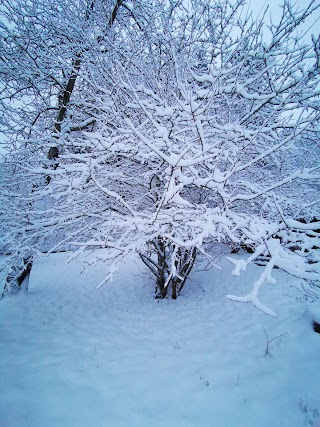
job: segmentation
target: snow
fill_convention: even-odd
[[[302,281],[277,270],[273,273],[278,282],[275,286],[267,284],[260,291],[260,300],[276,312],[277,318],[267,316],[251,304],[241,304],[225,299],[227,293],[249,292],[252,283],[258,280],[262,268],[250,264],[240,278],[231,275],[234,265],[224,258],[220,263],[221,269],[195,273],[177,300],[154,300],[151,280],[144,276],[133,259],[120,267],[116,278],[98,290],[96,286],[105,276],[107,268],[103,263],[90,267],[87,275],[81,274],[82,266],[74,260],[64,269],[68,254],[53,254],[36,262],[32,270],[28,293],[23,291],[0,301],[0,427],[88,427],[161,427],[230,427],[237,426],[254,427],[320,425],[320,372],[319,368],[320,336],[312,331],[311,318],[320,314],[319,300],[312,303],[300,292]],[[233,259],[241,260],[243,256],[233,254]]]

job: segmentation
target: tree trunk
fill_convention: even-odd
[[[20,264],[17,263],[12,269],[8,276],[7,276],[3,292],[2,293],[1,298],[3,298],[7,292],[14,290],[19,290],[20,286],[21,286],[25,279],[29,278],[33,263],[32,257],[31,256],[27,258],[23,258],[23,262]]]
[[[84,50],[79,50],[72,62],[72,71],[64,89],[61,92],[58,98],[59,102],[59,111],[54,126],[54,133],[58,141],[62,128],[62,124],[66,117],[68,105],[69,105],[71,98],[81,66]],[[17,287],[19,288],[23,282],[30,274],[33,262],[32,256],[20,262],[13,266],[12,271],[15,272],[14,279],[10,273],[7,277],[5,287],[2,296],[5,294],[6,290],[10,288],[13,281],[16,281]],[[49,160],[53,161],[52,169],[56,169],[58,166],[59,149],[58,144],[50,147],[47,154]],[[105,32],[112,27],[113,24],[116,19],[118,11],[123,1],[124,0],[117,0],[107,24]],[[88,20],[94,5],[94,0],[93,0],[88,8],[85,19]],[[47,175],[47,184],[50,184],[51,177]]]
[[[156,280],[155,293],[155,298],[166,298],[169,289],[172,288],[172,298],[176,299],[185,284],[188,277],[193,267],[196,257],[197,251],[196,247],[190,248],[179,248],[176,253],[175,266],[176,271],[174,277],[170,267],[172,262],[173,250],[172,244],[164,239],[160,236],[159,236],[150,242],[150,250],[149,255],[139,253],[140,258],[153,274]],[[156,260],[152,256],[156,256]]]
[[[58,139],[61,132],[63,122],[66,117],[67,109],[69,103],[72,95],[81,66],[84,50],[80,50],[80,51],[76,53],[75,57],[72,62],[72,70],[69,78],[64,89],[62,91],[59,96],[59,110],[54,127],[54,131]],[[111,28],[117,16],[118,11],[123,1],[124,0],[117,0],[115,5],[112,11],[111,16],[108,22],[105,32]],[[51,146],[49,150],[47,156],[49,160],[56,160],[59,156],[59,148],[56,146]],[[94,1],[93,1],[88,9],[85,20],[88,20],[93,9]],[[103,37],[100,37],[98,41],[102,40]],[[57,169],[57,164],[53,167]],[[49,180],[50,183],[50,177]]]

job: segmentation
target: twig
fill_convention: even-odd
[[[287,332],[284,333],[280,335],[276,336],[271,339],[270,340],[267,334],[267,332],[265,328],[264,329],[263,327],[266,338],[267,342],[266,344],[266,348],[264,356],[266,356],[268,353],[270,356],[269,348],[270,350],[270,346],[269,346],[271,342],[282,337],[283,336],[287,334]]]

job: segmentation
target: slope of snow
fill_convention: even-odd
[[[297,289],[301,282],[279,271],[275,272],[278,282],[275,286],[267,285],[260,291],[260,300],[278,314],[276,318],[267,316],[252,305],[234,302],[225,298],[227,293],[246,294],[261,270],[256,266],[251,266],[246,273],[237,278],[231,275],[233,266],[225,260],[221,261],[222,271],[214,270],[195,274],[177,301],[153,299],[153,286],[141,273],[133,260],[124,265],[115,280],[96,291],[95,287],[104,277],[106,270],[104,265],[92,266],[87,276],[81,273],[81,266],[75,261],[64,271],[66,254],[56,254],[36,262],[32,271],[28,292],[5,298],[0,304],[0,427],[161,427],[268,427],[300,427],[304,425],[320,426],[320,371],[319,367],[320,335],[312,332],[310,309],[315,313],[320,313],[319,303],[308,304]],[[272,340],[269,344],[269,351],[266,356],[267,340]]]

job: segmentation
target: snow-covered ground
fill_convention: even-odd
[[[310,323],[310,310],[317,315],[320,311],[319,302],[309,303],[297,289],[300,281],[278,271],[274,272],[278,281],[275,286],[267,285],[260,291],[260,300],[277,313],[277,319],[267,316],[252,305],[226,300],[225,295],[231,293],[238,295],[249,290],[261,267],[251,266],[248,271],[239,277],[231,276],[232,265],[225,259],[221,263],[223,270],[195,273],[177,300],[154,300],[152,284],[141,275],[134,261],[125,264],[113,283],[108,283],[96,292],[95,287],[103,278],[106,270],[102,264],[90,269],[88,275],[80,274],[81,266],[75,261],[64,271],[66,254],[55,254],[37,261],[33,267],[28,292],[5,298],[0,303],[0,427],[7,427],[236,427],[300,427],[306,425],[320,426],[320,335],[313,332]],[[267,355],[267,340],[271,340]]]

